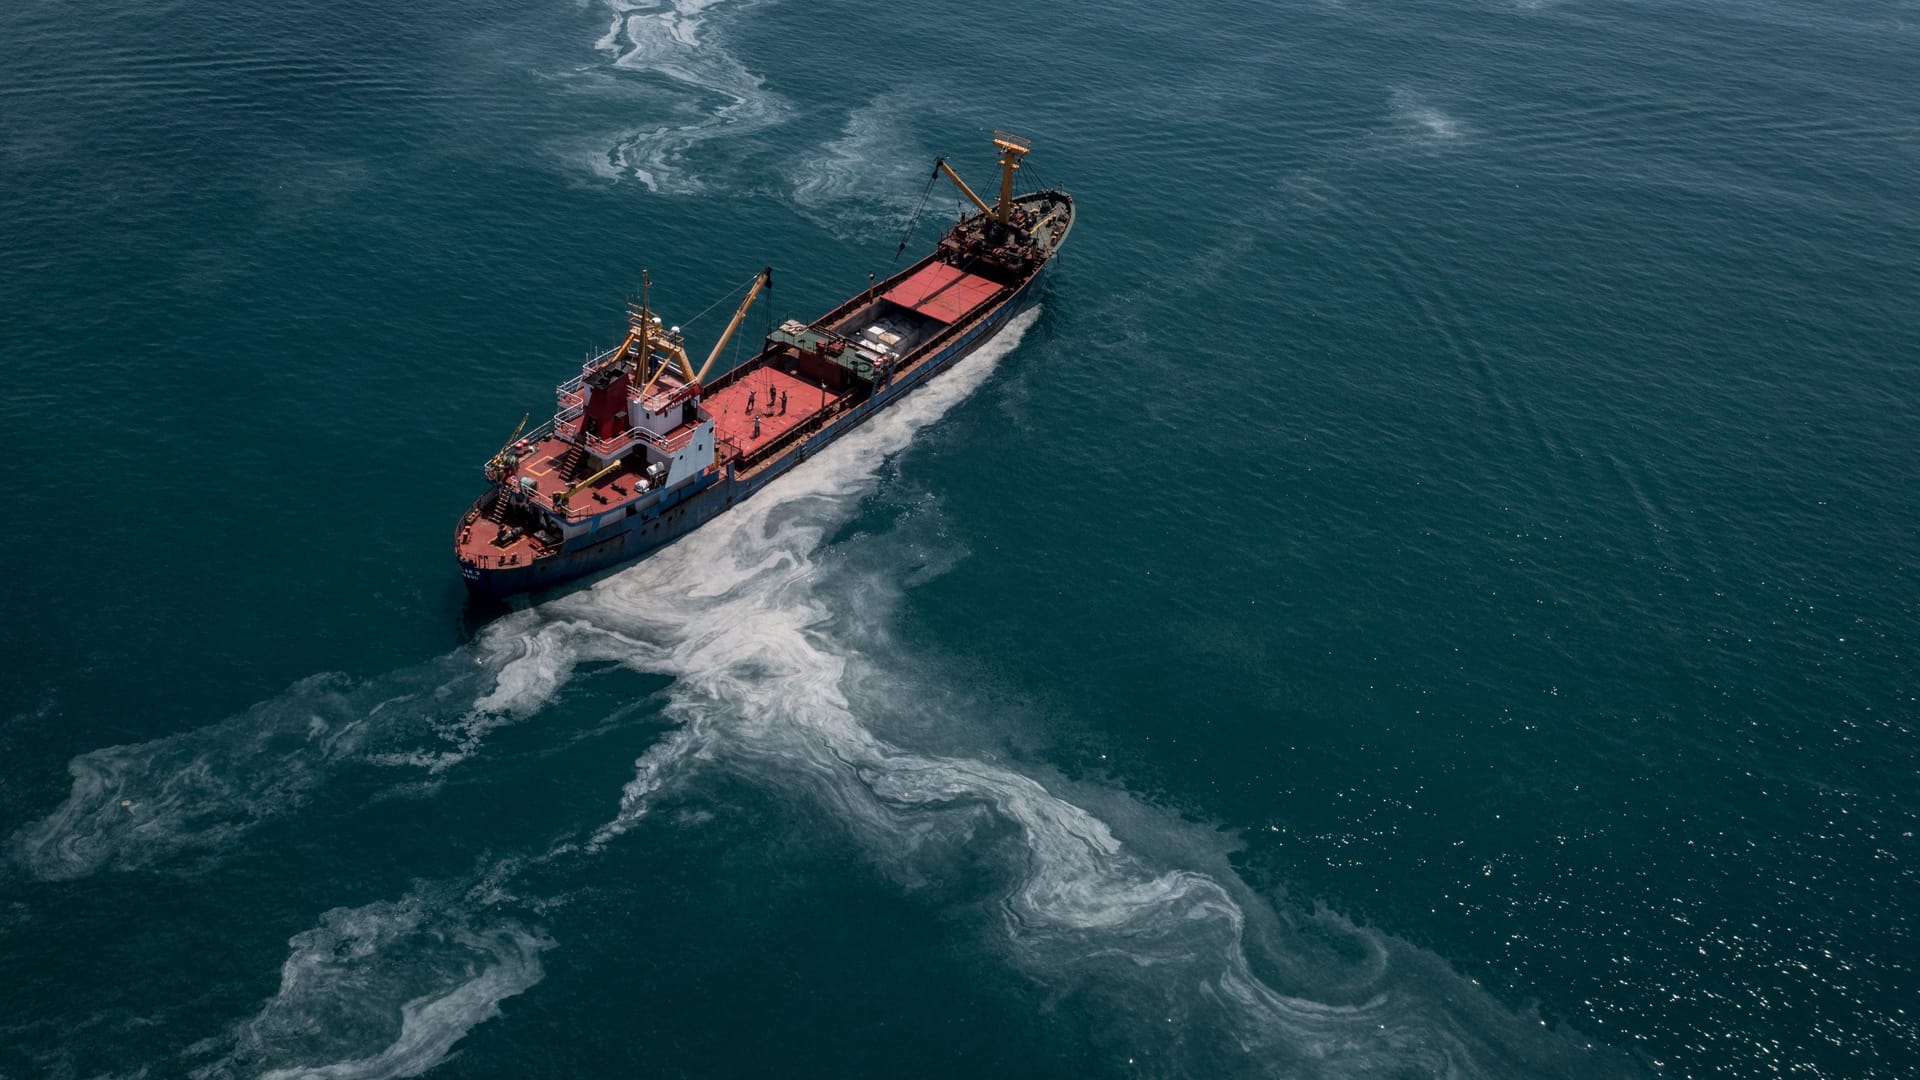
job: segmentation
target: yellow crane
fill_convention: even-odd
[[[525,413],[521,420],[507,440],[489,461],[486,470],[488,477],[495,478],[499,475],[504,475],[507,468],[506,458],[519,438],[530,417],[530,413]]]
[[[936,158],[936,166],[943,174],[955,184],[962,194],[980,210],[982,214],[991,215],[995,211],[975,193],[972,189],[947,162],[945,158]]]
[[[733,334],[737,331],[752,304],[763,289],[771,288],[771,267],[765,267],[759,273],[727,327],[718,340],[698,373],[691,377],[691,381],[699,382],[705,379]],[[686,363],[682,352],[682,363]]]
[[[1021,160],[1030,150],[1030,142],[1024,138],[1000,131],[995,131],[993,143],[1001,152],[999,163],[1002,171],[1001,185],[997,203],[991,207],[973,191],[943,157],[936,160],[937,169],[954,183],[965,197],[985,215],[1002,224],[1008,223],[1012,216],[1014,175],[1021,166]]]
[[[754,278],[747,294],[701,368],[695,371],[682,343],[673,336],[665,336],[657,347],[674,361],[684,379],[690,384],[703,381],[730,339],[742,322],[748,310],[762,291],[771,288],[771,267],[762,269]],[[647,376],[640,392],[643,398],[669,366],[663,362]],[[642,315],[645,322],[645,310],[643,301]]]
[[[625,459],[615,459],[604,468],[571,486],[565,491],[555,495],[553,501],[556,509],[565,510],[572,497],[582,490],[611,475],[621,468]]]

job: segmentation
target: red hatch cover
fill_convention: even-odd
[[[885,298],[901,306],[946,323],[953,323],[998,291],[1000,286],[989,280],[970,274],[947,264],[935,262],[925,266],[885,294]]]

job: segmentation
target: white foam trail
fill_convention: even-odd
[[[679,733],[644,754],[623,794],[620,813],[595,834],[596,845],[620,835],[644,816],[650,797],[667,783],[672,766],[705,757],[717,732],[709,703],[725,704],[732,733],[782,722],[787,701],[818,701],[844,708],[838,685],[843,665],[807,642],[808,629],[829,614],[809,593],[809,579],[817,568],[811,557],[824,536],[876,482],[879,463],[911,442],[914,433],[973,392],[1017,343],[1038,315],[1032,311],[1016,316],[996,339],[849,434],[751,500],[638,566],[554,603],[552,607],[631,641],[652,642],[623,661],[639,670],[676,675],[680,680],[668,710],[683,723]],[[780,698],[767,699],[767,686],[783,687]]]
[[[441,769],[477,751],[486,731],[546,706],[582,663],[615,659],[641,670],[687,672],[720,662],[746,678],[760,655],[753,637],[719,621],[735,602],[780,605],[785,581],[809,571],[824,528],[873,485],[877,462],[975,388],[1034,320],[1029,312],[970,358],[847,436],[763,494],[679,544],[590,591],[501,619],[466,650],[362,685],[337,675],[317,676],[229,721],[153,742],[92,752],[73,761],[74,787],[63,807],[14,836],[15,854],[39,878],[65,878],[153,864],[186,851],[214,849],[267,820],[293,811],[345,763],[358,760]],[[410,1077],[433,1068],[471,1028],[499,1014],[498,1004],[541,979],[540,952],[554,944],[516,921],[477,915],[514,898],[505,890],[519,866],[503,861],[468,888],[423,885],[400,900],[327,911],[317,927],[292,938],[276,995],[225,1040],[209,1040],[187,1051],[199,1061],[227,1046],[221,1059],[193,1070],[203,1080],[242,1076],[344,1078]],[[652,795],[708,749],[711,726],[699,701],[673,707],[687,723],[640,758],[617,817],[590,839],[589,853],[642,818]],[[627,607],[636,593],[665,588],[691,606]],[[533,862],[540,865],[576,849],[565,842]]]
[[[687,539],[599,587],[518,616],[477,645],[476,667],[492,668],[491,688],[476,699],[468,718],[526,716],[550,701],[580,664],[614,658],[642,670],[681,672],[731,656],[744,666],[755,662],[752,639],[711,618],[688,619],[689,611],[718,616],[740,597],[763,603],[780,590],[736,589],[739,582],[773,581],[812,565],[800,557],[818,546],[828,506],[843,508],[871,485],[879,456],[905,446],[914,431],[977,386],[1033,319],[1025,314],[996,342],[872,420],[759,496]],[[293,937],[278,992],[255,1017],[236,1028],[226,1056],[194,1073],[203,1080],[245,1075],[353,1080],[418,1075],[440,1062],[470,1029],[498,1014],[498,1002],[527,989],[542,977],[538,954],[553,943],[512,921],[495,919],[480,928],[474,913],[515,899],[506,889],[521,867],[503,861],[466,889],[421,886],[402,900],[328,911],[316,928]],[[686,723],[644,754],[622,796],[620,813],[587,842],[589,854],[640,821],[655,793],[709,749],[712,727],[700,710],[674,706]],[[691,604],[626,611],[630,587],[671,589]],[[730,549],[740,556],[720,575],[687,576],[688,567]],[[565,842],[531,864],[545,864],[576,849]],[[743,541],[768,534],[782,539],[769,546]],[[623,617],[594,622],[611,604]]]
[[[642,670],[673,670],[659,646],[684,627],[638,621],[636,634],[624,634],[567,601],[507,616],[488,627],[472,647],[362,683],[334,673],[315,676],[221,723],[152,741],[93,750],[70,761],[73,782],[65,802],[45,817],[22,827],[8,840],[12,856],[31,875],[42,880],[71,880],[97,873],[152,868],[184,856],[218,851],[261,825],[298,810],[343,769],[356,764],[441,772],[471,757],[495,728],[529,716],[550,701],[580,663],[614,659]],[[822,497],[841,500],[871,484],[872,470],[854,455],[884,453],[903,446],[915,430],[971,390],[1032,320],[1030,314],[974,356],[850,435],[778,485],[784,496],[764,495],[701,531],[701,551],[723,546],[735,530],[764,526],[780,504]],[[713,580],[701,556],[670,551],[636,567],[642,581]],[[808,522],[784,541],[795,550],[811,551],[822,527]],[[786,559],[777,545],[766,549],[769,560]]]
[[[700,178],[686,168],[686,155],[695,147],[724,135],[744,135],[771,127],[789,112],[785,100],[765,88],[763,79],[747,69],[735,56],[706,39],[702,31],[708,11],[724,0],[655,0],[638,4],[628,0],[607,0],[612,18],[595,48],[615,54],[614,66],[621,71],[652,74],[720,104],[687,123],[663,124],[625,134],[593,165],[602,175],[631,176],[655,191],[684,194],[702,189]]]
[[[326,911],[315,928],[293,936],[277,992],[255,1016],[234,1029],[230,1051],[218,1062],[193,1070],[197,1080],[250,1076],[287,1080],[377,1080],[418,1075],[436,1066],[471,1029],[499,1014],[499,1003],[534,986],[544,976],[539,955],[553,943],[509,918],[478,924],[466,906],[445,887],[422,886],[401,899]]]
[[[585,626],[546,622],[537,611],[522,611],[490,625],[474,645],[425,663],[362,682],[337,674],[315,675],[223,722],[143,743],[107,747],[79,755],[68,764],[73,780],[66,800],[45,817],[19,828],[8,841],[13,859],[40,880],[72,880],[100,872],[152,868],[184,856],[216,852],[263,824],[299,810],[342,770],[357,765],[442,772],[478,752],[490,730],[525,717],[550,700],[576,665],[599,655],[628,659],[637,647]]]
[[[1396,123],[1418,141],[1432,143],[1455,141],[1470,133],[1469,127],[1462,121],[1431,105],[1419,95],[1407,90],[1395,90],[1390,99],[1391,113]]]
[[[1249,911],[1286,931],[1285,921],[1265,912],[1214,851],[1205,869],[1149,859],[1123,842],[1106,820],[1029,774],[960,753],[919,753],[876,737],[868,721],[893,707],[885,699],[850,698],[858,657],[835,625],[836,564],[821,558],[821,543],[875,486],[881,462],[981,384],[1034,320],[1027,313],[994,342],[697,533],[596,586],[512,617],[456,661],[482,675],[368,710],[369,720],[431,698],[435,717],[479,717],[463,731],[535,711],[557,694],[580,663],[608,659],[674,678],[667,709],[681,727],[639,759],[612,818],[591,837],[589,853],[644,821],[656,794],[709,766],[736,770],[822,806],[883,863],[909,876],[960,845],[1006,855],[997,933],[1010,961],[1061,987],[1095,986],[1159,1048],[1164,1072],[1203,1075],[1249,1072],[1312,1076],[1567,1073],[1569,1064],[1507,1032],[1516,1024],[1430,957],[1326,918],[1281,944],[1264,975],[1254,969]],[[503,863],[462,893],[423,886],[401,900],[333,910],[292,942],[277,994],[234,1034],[228,1055],[196,1076],[413,1076],[443,1060],[459,1039],[541,978],[539,954],[552,943],[497,911],[515,867]],[[1341,949],[1302,943],[1345,933]],[[970,824],[986,817],[1006,827],[978,832]],[[265,764],[250,752],[232,762]]]
[[[822,147],[819,152],[795,161],[788,172],[793,204],[806,217],[844,239],[870,238],[877,233],[889,237],[906,223],[919,199],[914,179],[926,173],[921,163],[931,159],[911,136],[901,116],[909,110],[903,98],[883,96],[850,113],[840,136]]]
[[[16,831],[11,843],[15,858],[33,876],[49,880],[73,879],[104,869],[129,869],[152,864],[186,850],[213,848],[302,802],[333,768],[362,749],[368,740],[367,709],[377,704],[343,675],[317,675],[295,685],[282,697],[255,707],[221,724],[137,745],[108,747],[75,757],[68,766],[74,780],[66,801],[49,815]]]
[[[879,416],[751,501],[639,566],[551,604],[551,615],[639,645],[626,664],[674,677],[667,708],[681,728],[640,758],[614,817],[596,833],[588,849],[611,842],[643,821],[656,794],[704,767],[727,768],[799,794],[827,810],[880,859],[914,879],[915,864],[942,860],[941,848],[984,843],[967,823],[983,814],[1012,827],[1008,885],[999,906],[1001,938],[1012,961],[1047,979],[1072,985],[1090,979],[1130,1010],[1165,1026],[1182,1073],[1269,1072],[1296,1075],[1476,1075],[1537,1066],[1536,1034],[1425,955],[1327,918],[1297,938],[1278,968],[1294,974],[1283,990],[1253,969],[1247,911],[1256,901],[1214,852],[1210,871],[1153,864],[1124,845],[1106,822],[1029,775],[970,756],[916,753],[875,736],[867,720],[893,707],[886,701],[850,701],[852,648],[831,630],[837,610],[826,598],[836,580],[819,558],[821,542],[874,486],[881,461],[980,384],[1030,324],[1031,314],[979,354]],[[1343,951],[1304,943],[1336,933],[1346,936]]]

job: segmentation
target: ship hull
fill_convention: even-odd
[[[1051,260],[1020,287],[978,319],[977,324],[812,435],[795,450],[747,476],[738,476],[732,467],[699,480],[650,515],[613,521],[577,546],[520,565],[497,567],[461,566],[463,578],[471,594],[496,599],[559,586],[643,558],[689,534],[756,493],[874,415],[926,383],[992,339],[1029,303],[1051,267]]]

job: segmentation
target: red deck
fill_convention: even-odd
[[[780,436],[805,422],[838,399],[838,395],[776,369],[761,368],[705,397],[702,405],[714,419],[718,456],[723,461],[734,454],[746,455],[777,440]],[[787,406],[782,412],[780,396],[785,393]],[[754,422],[756,417],[760,423],[757,437]],[[749,410],[749,394],[753,404]]]
[[[968,273],[944,263],[935,262],[928,264],[885,294],[885,299],[945,323],[955,322],[1000,290],[1000,286],[994,282]]]
[[[539,549],[532,536],[523,536],[503,547],[492,543],[502,533],[502,526],[483,516],[462,527],[456,543],[456,554],[485,566],[511,565],[530,561]],[[533,478],[539,492],[548,501],[571,486],[560,470],[560,465],[573,446],[567,439],[549,436],[538,443],[517,465],[513,478],[515,485],[521,477]],[[645,456],[643,451],[637,449],[626,455],[626,466],[614,474],[576,493],[569,505],[580,514],[602,512],[632,497]],[[601,503],[596,495],[608,501]]]
[[[778,370],[763,367],[706,396],[702,406],[714,420],[717,457],[722,466],[729,458],[746,455],[769,445],[840,399],[838,395]],[[493,544],[503,527],[485,516],[464,523],[456,540],[456,552],[463,558],[487,567],[529,563],[540,549],[533,537],[524,535],[504,547]],[[551,435],[541,440],[517,465],[512,479],[516,486],[521,478],[532,478],[545,502],[571,487],[559,466],[573,448],[569,439]],[[637,473],[647,460],[644,451],[637,448],[626,455],[626,467],[573,495],[571,506],[577,514],[601,513],[631,498],[636,489]],[[759,432],[756,437],[754,419],[759,419]],[[786,394],[784,411],[779,396]]]
[[[567,489],[571,485],[560,473],[560,464],[572,447],[567,440],[550,436],[537,443],[530,454],[520,460],[515,471],[515,478],[528,477],[535,479],[540,493],[550,498],[554,495]],[[588,493],[592,491],[605,491],[608,484],[620,480],[619,476],[609,478],[593,488],[582,491],[576,498],[591,501]]]

